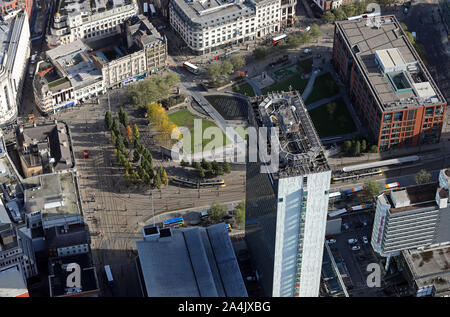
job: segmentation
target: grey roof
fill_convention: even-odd
[[[144,45],[142,46],[148,47],[153,45],[157,45],[165,41],[165,40],[152,24],[145,16],[141,14],[142,15],[135,16],[128,19],[127,24],[128,22],[129,31],[134,38],[139,38],[139,41]]]
[[[78,245],[85,244],[89,244],[89,235],[87,227],[84,223],[80,224],[72,224],[67,227],[67,232],[63,231],[65,226],[59,226],[51,227],[45,230],[45,237],[47,248],[59,248]]]
[[[340,30],[356,62],[372,89],[382,111],[392,111],[401,109],[414,108],[434,104],[445,101],[443,97],[414,48],[407,37],[403,32],[401,27],[395,16],[383,16],[372,18],[340,21],[336,23],[337,30]],[[415,89],[406,91],[395,91],[390,81],[382,71],[375,57],[376,51],[397,48],[400,55],[408,66],[407,70],[402,71],[407,79]],[[425,87],[421,87],[423,82],[429,82],[434,93],[436,96],[424,98],[420,92]]]
[[[137,246],[142,273],[146,290],[149,297],[215,297],[219,296],[240,297],[248,296],[245,287],[224,222],[207,228],[173,229],[171,237],[161,238],[154,241],[138,241]]]
[[[181,16],[191,25],[195,25],[201,28],[208,27],[214,27],[224,23],[228,23],[232,21],[236,21],[239,17],[246,17],[255,15],[255,11],[254,3],[246,0],[242,1],[234,1],[206,0],[194,0],[190,1],[186,0],[174,0],[170,2],[175,10]]]
[[[19,38],[22,32],[22,28],[24,27],[26,16],[22,11],[13,18],[7,21],[0,21],[0,73],[5,67],[7,71],[11,71],[13,67],[19,43]]]

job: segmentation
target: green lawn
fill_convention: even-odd
[[[318,76],[315,80],[313,89],[308,97],[305,102],[306,106],[322,99],[328,98],[335,95],[339,93],[339,87],[334,80],[330,72],[325,74]]]
[[[246,83],[243,83],[243,84],[236,86],[235,86],[231,89],[235,92],[245,95],[253,97],[255,94],[253,89],[250,84]]]
[[[329,137],[342,134],[351,133],[356,131],[356,127],[348,110],[342,97],[325,104],[320,106],[316,108],[309,111],[309,114],[318,133],[320,138]]]
[[[306,59],[297,63],[297,68],[299,72],[302,72],[306,74],[311,73],[312,71],[313,58],[310,58]]]
[[[184,148],[188,155],[193,152],[194,146],[194,119],[202,119],[202,137],[205,130],[209,127],[216,127],[219,129],[215,123],[211,121],[203,119],[193,115],[186,109],[183,109],[168,115],[169,119],[175,124],[180,127],[184,126],[188,128],[191,133],[191,145],[190,150],[185,148]],[[222,137],[224,141],[224,145],[230,144],[231,140],[222,132]],[[208,144],[212,139],[206,139],[202,138],[202,145],[201,149],[203,150],[204,146]]]
[[[298,90],[301,94],[304,90],[308,82],[308,79],[303,79],[301,78],[299,73],[297,73],[297,74],[286,79],[269,86],[262,89],[262,93],[263,95],[269,93],[267,92],[276,91],[289,91],[289,86],[291,85],[293,90]]]

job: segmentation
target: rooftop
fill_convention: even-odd
[[[270,128],[278,128],[278,136],[276,147],[278,148],[280,159],[280,177],[306,174],[330,170],[319,138],[300,95],[296,92],[284,93],[273,93],[263,96],[251,98],[250,101],[255,111],[258,125]],[[270,130],[268,130],[268,135],[270,134]]]
[[[252,2],[247,0],[174,0],[173,3],[175,10],[182,11],[187,18],[194,24],[198,25],[200,27],[214,27],[223,23],[228,23],[232,21],[236,21],[239,17],[247,17],[255,14],[255,8]]]
[[[445,102],[444,98],[412,45],[394,16],[384,16],[353,20],[347,20],[336,22],[336,26],[342,33],[357,63],[373,91],[380,106],[383,111],[393,111],[402,109],[415,108]]]
[[[148,297],[248,297],[247,293],[227,230],[223,222],[206,228],[176,229],[172,230],[171,235],[166,237],[158,237],[152,241],[137,241],[137,247],[144,284]]]
[[[21,36],[22,30],[26,21],[26,14],[20,13],[11,19],[6,21],[0,20],[0,74],[5,69],[11,71],[13,67],[17,50],[19,43],[19,37]]]
[[[28,292],[27,286],[24,280],[23,274],[16,269],[18,268],[14,268],[4,271],[0,272],[0,297],[29,297]]]
[[[145,16],[141,14],[142,15],[134,16],[128,19],[127,23],[128,31],[132,37],[140,41],[142,45],[146,47],[161,43],[165,41],[165,40],[152,24]]]
[[[99,286],[95,268],[92,263],[89,254],[80,254],[72,256],[68,256],[61,258],[53,258],[49,259],[49,277],[50,297],[67,296],[81,296],[94,295],[99,293]],[[66,270],[67,264],[75,263],[79,265],[81,270],[81,286],[79,289],[73,288],[68,288],[66,284],[68,275],[71,273]]]
[[[75,183],[73,175],[70,171],[64,173],[41,175],[24,179],[25,193],[25,209],[26,213],[29,213],[37,211],[42,211],[43,218],[62,215],[63,214],[80,214],[79,202]]]
[[[448,245],[428,250],[419,250],[415,249],[402,251],[403,256],[405,259],[413,278],[415,281],[418,288],[423,288],[433,284],[437,293],[439,292],[450,291],[450,248]]]
[[[78,224],[73,224],[66,226],[54,226],[49,228],[45,230],[45,240],[48,248],[60,248],[69,246],[85,244],[89,244],[89,231],[86,224],[82,223]]]
[[[403,188],[396,189],[385,192],[387,201],[391,206],[390,211],[391,213],[395,213],[415,210],[427,207],[438,206],[436,199],[436,194],[439,188],[437,183],[431,183],[427,184],[423,184],[411,186]]]

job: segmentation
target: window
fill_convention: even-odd
[[[433,116],[434,108],[435,107],[430,107],[426,108],[425,116],[427,117],[432,116]]]
[[[388,123],[392,122],[392,114],[390,113],[386,114],[384,114],[383,121],[383,122]]]
[[[402,121],[403,117],[403,112],[398,112],[394,114],[394,121]]]

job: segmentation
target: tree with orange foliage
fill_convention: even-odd
[[[130,125],[127,125],[126,128],[127,133],[129,141],[131,142],[133,137],[133,133],[132,129]]]

